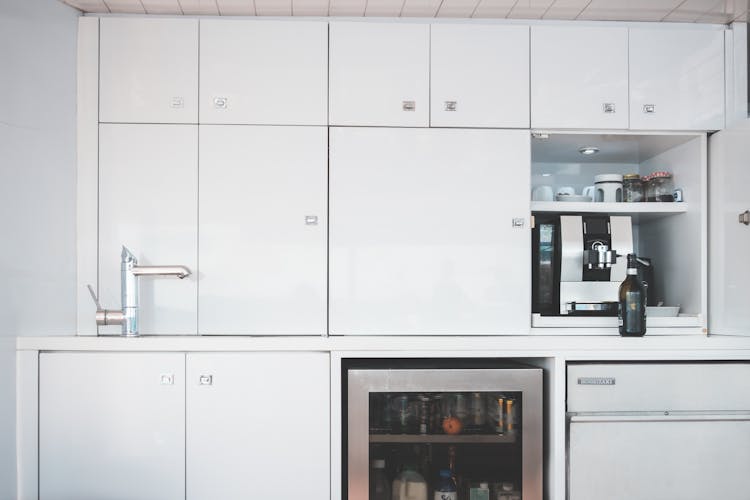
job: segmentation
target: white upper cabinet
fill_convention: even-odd
[[[724,127],[725,92],[724,65],[724,30],[670,29],[634,29],[630,29],[630,125],[632,129],[691,130],[717,130]]]
[[[330,22],[330,124],[335,125],[400,126],[425,127],[429,125],[429,98],[430,26],[426,24],[416,24],[367,22]]]
[[[128,498],[172,500],[185,497],[185,355],[181,353],[85,353],[40,353],[39,360],[39,499],[105,499]]]
[[[198,123],[198,19],[141,18],[102,18],[100,28],[100,122],[151,123]]]
[[[331,128],[330,191],[330,334],[397,335],[525,334],[530,330],[530,239],[529,228],[530,140],[528,131],[465,129]]]
[[[200,122],[219,124],[300,125],[327,125],[327,108],[328,26],[326,22],[311,22],[210,19],[201,19],[200,24]]]
[[[542,128],[628,129],[628,29],[617,27],[582,27],[532,26],[531,31],[531,128]]]
[[[248,352],[244,353],[191,353],[187,355],[186,456],[186,499],[193,500],[235,499],[282,500],[330,500],[331,469],[330,464],[330,364],[328,354],[319,352]]]
[[[206,125],[200,127],[200,205],[199,210],[200,246],[199,334],[323,335],[326,330],[327,127],[234,126]]]
[[[709,224],[710,228],[709,249],[709,330],[710,334],[750,335],[750,308],[747,301],[750,296],[750,267],[747,262],[750,251],[750,172],[747,161],[750,156],[750,119],[741,125],[712,135],[709,140],[710,163],[709,174]]]
[[[139,318],[140,334],[195,334],[197,326],[197,279],[198,125],[101,124],[99,135],[99,294],[104,307],[119,309],[121,302],[121,283],[120,274],[121,248],[124,244],[135,254],[141,265],[185,265],[193,273],[185,279],[143,276],[139,278],[140,297]],[[99,327],[99,333],[120,334],[120,326]]]
[[[529,128],[529,28],[525,26],[435,24],[431,26],[431,127],[470,127]]]

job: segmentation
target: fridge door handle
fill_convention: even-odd
[[[662,413],[647,413],[592,415],[569,415],[569,419],[571,423],[575,423],[630,422],[637,423],[642,422],[719,422],[742,421],[750,421],[750,412],[728,412],[724,413],[694,412],[684,412],[676,413],[664,412]]]

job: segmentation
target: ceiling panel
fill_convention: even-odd
[[[329,7],[330,16],[364,16],[367,0],[330,0]]]
[[[663,19],[681,3],[681,0],[593,0],[579,15],[578,19],[595,20],[616,20],[645,21],[659,21]]]
[[[220,15],[248,15],[250,16],[255,15],[255,9],[254,0],[216,0],[217,7]]]
[[[404,1],[402,0],[368,0],[366,4],[365,16],[396,17],[400,16]]]
[[[666,16],[663,20],[673,22],[694,22],[715,5],[718,0],[686,0]]]
[[[328,0],[292,0],[292,12],[294,16],[328,16]]]
[[[443,0],[405,0],[401,14],[402,17],[435,17],[442,1]]]
[[[181,14],[182,12],[179,4],[177,0],[140,0],[147,14],[171,14],[176,13]]]
[[[697,20],[698,22],[711,23],[727,23],[731,22],[739,16],[748,11],[748,0],[722,0],[713,6]]]
[[[256,15],[261,16],[292,16],[292,0],[255,0]]]
[[[189,15],[218,15],[219,11],[215,0],[178,0],[184,14]]]
[[[127,13],[142,14],[146,12],[143,6],[139,0],[105,0],[106,5],[112,13]]]
[[[556,19],[569,20],[576,19],[583,10],[590,2],[590,0],[556,0],[550,7],[543,16],[544,19]]]
[[[475,12],[480,0],[444,0],[437,13],[437,17],[455,17],[462,18],[471,17]]]
[[[484,18],[617,20],[622,21],[656,21],[712,23],[747,22],[750,0],[59,0],[84,12],[99,13],[182,14],[189,15],[298,16],[399,17]]]
[[[553,4],[553,0],[519,0],[508,15],[509,18],[528,19],[538,19],[542,17],[550,6]]]
[[[63,3],[67,4],[84,12],[97,13],[106,13],[110,12],[103,0],[63,0]]]

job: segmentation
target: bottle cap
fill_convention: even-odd
[[[627,267],[630,268],[637,268],[637,256],[634,254],[628,254],[627,257]]]
[[[489,483],[485,482],[481,482],[480,485],[480,489],[489,489]]]
[[[450,470],[444,469],[442,470],[440,470],[439,473],[440,477],[448,478],[451,477],[451,473]]]
[[[668,172],[660,171],[656,172],[655,172],[650,175],[651,178],[671,178],[672,174]]]
[[[640,179],[640,175],[639,174],[631,173],[632,174],[627,174],[623,175],[623,179],[626,180],[631,180]]]
[[[384,469],[385,467],[385,460],[383,459],[376,459],[372,460],[372,467],[376,469]]]

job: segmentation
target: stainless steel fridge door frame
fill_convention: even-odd
[[[521,426],[522,430],[522,490],[524,500],[543,500],[543,393],[542,370],[533,368],[504,369],[348,369],[347,448],[347,487],[349,500],[368,500],[369,492],[369,395],[373,392],[522,392]]]

